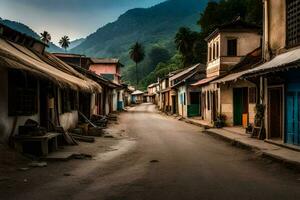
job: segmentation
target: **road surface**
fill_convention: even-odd
[[[13,199],[60,199],[129,200],[184,200],[235,199],[240,200],[253,199],[257,200],[276,199],[280,200],[287,199],[300,199],[300,176],[297,172],[284,168],[278,164],[261,159],[253,153],[234,147],[227,143],[216,139],[203,133],[200,128],[157,113],[153,104],[142,104],[121,115],[119,123],[130,136],[127,140],[121,141],[122,145],[112,158],[105,161],[97,159],[74,167],[73,176],[68,177],[52,178],[48,181],[43,179],[43,184],[37,186],[33,185],[32,188],[14,195]]]

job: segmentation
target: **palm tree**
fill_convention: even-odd
[[[135,44],[131,46],[129,56],[130,54],[130,58],[135,62],[136,66],[136,86],[137,88],[139,83],[138,72],[138,63],[139,63],[144,60],[145,56],[144,48],[140,43],[136,42]]]
[[[175,42],[177,49],[182,55],[183,56],[185,65],[190,62],[189,59],[192,52],[194,40],[194,34],[190,29],[185,27],[181,27],[177,33],[175,37]]]
[[[61,47],[65,49],[66,52],[68,47],[69,47],[70,43],[70,38],[68,36],[64,36],[60,39],[59,43]]]
[[[40,33],[40,37],[43,42],[47,44],[51,41],[51,36],[47,31],[43,31],[45,32]]]

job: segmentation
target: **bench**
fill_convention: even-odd
[[[23,153],[24,148],[23,147],[25,142],[40,142],[41,146],[40,145],[41,149],[42,156],[47,156],[49,153],[49,145],[52,151],[54,151],[58,149],[58,137],[62,135],[61,133],[53,133],[49,132],[43,136],[29,136],[21,135],[23,136],[18,135],[14,136],[14,141],[15,147],[19,152]],[[48,142],[52,141],[51,142],[51,143]]]

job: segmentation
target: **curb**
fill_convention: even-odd
[[[280,156],[275,155],[271,153],[269,153],[259,148],[242,142],[234,139],[231,139],[223,135],[207,130],[203,132],[215,138],[222,140],[231,144],[236,147],[244,149],[250,151],[258,153],[259,156],[263,158],[269,159],[275,162],[282,164],[286,167],[290,169],[294,169],[298,171],[300,171],[300,162],[295,161],[284,158]]]

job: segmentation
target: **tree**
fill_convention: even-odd
[[[51,36],[47,31],[43,31],[45,32],[40,33],[40,37],[43,42],[47,44],[51,41]]]
[[[129,54],[131,59],[135,62],[136,66],[135,65],[136,69],[136,86],[137,88],[139,83],[138,72],[138,63],[139,63],[144,60],[145,56],[144,48],[141,43],[136,42],[133,46],[131,46]]]
[[[70,38],[68,36],[64,36],[60,39],[59,43],[61,47],[65,49],[66,52],[68,47],[69,47],[70,43]]]
[[[190,30],[190,29],[185,27],[181,27],[177,33],[175,37],[175,42],[177,50],[182,54],[183,58],[183,63],[186,68],[189,65],[194,63],[194,56],[193,54],[194,44],[198,38],[198,33],[195,32]]]

